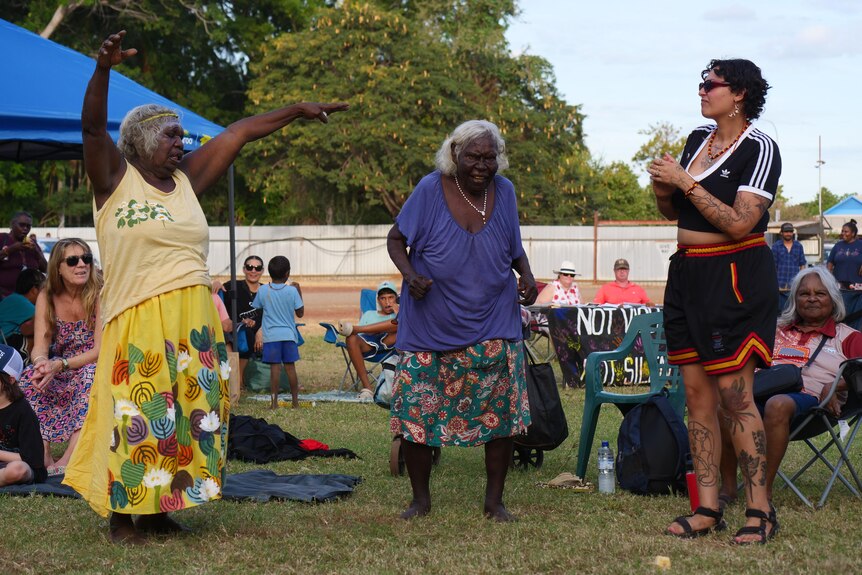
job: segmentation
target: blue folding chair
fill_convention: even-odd
[[[341,391],[348,389],[346,382],[350,381],[350,390],[359,391],[360,381],[354,371],[347,349],[344,337],[340,335],[333,323],[320,322],[319,325],[325,328],[324,341],[335,346],[340,349],[345,363],[345,369],[339,387]],[[387,350],[365,357],[365,362],[373,365],[368,370],[369,379],[376,379],[382,371],[382,362],[396,351],[394,350]],[[374,289],[362,289],[360,295],[360,317],[367,311],[375,310],[377,306],[377,295]]]

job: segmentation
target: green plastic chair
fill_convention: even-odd
[[[577,475],[584,478],[593,448],[594,437],[600,409],[603,403],[613,403],[624,414],[634,406],[644,402],[650,397],[667,391],[669,400],[675,411],[682,417],[685,405],[685,394],[680,371],[677,366],[669,365],[667,357],[667,349],[663,323],[663,313],[658,311],[635,316],[632,321],[621,344],[616,350],[593,352],[587,358],[585,365],[585,402],[578,451]],[[637,342],[642,342],[643,351],[650,377],[650,387],[647,393],[619,393],[607,391],[602,387],[603,362],[610,360],[622,360],[632,355]]]

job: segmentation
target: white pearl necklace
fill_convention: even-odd
[[[457,189],[467,203],[478,213],[479,213],[482,219],[483,225],[485,225],[486,221],[487,198],[488,196],[488,187],[485,188],[484,192],[483,203],[483,207],[481,210],[472,203],[465,194],[461,188],[460,184],[458,179],[456,174],[454,177]]]

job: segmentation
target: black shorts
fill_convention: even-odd
[[[680,245],[671,260],[664,300],[664,323],[667,339],[669,363],[676,365],[700,363],[709,375],[734,372],[742,368],[752,356],[756,358],[758,367],[767,367],[771,364],[778,311],[777,295],[778,289],[773,256],[762,235],[754,235],[736,242],[691,246]]]

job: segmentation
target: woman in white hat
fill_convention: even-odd
[[[558,270],[553,270],[557,275],[557,279],[546,285],[540,293],[536,301],[536,305],[549,304],[557,306],[566,306],[580,304],[581,302],[579,289],[573,278],[577,275],[574,265],[571,261],[565,260],[561,264]]]

